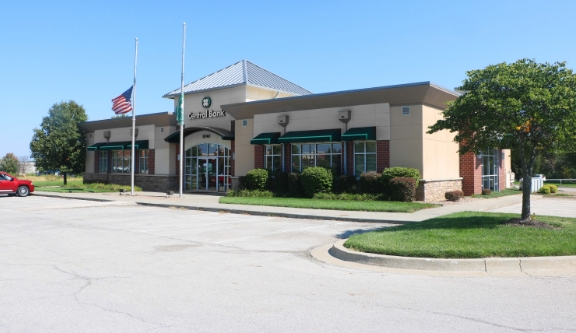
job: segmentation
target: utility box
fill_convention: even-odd
[[[341,111],[338,111],[338,118],[341,122],[346,123],[347,123],[350,121],[351,117],[351,111],[349,110],[345,110]]]
[[[285,127],[286,127],[289,122],[289,116],[287,115],[280,115],[277,117],[277,121],[280,126]]]

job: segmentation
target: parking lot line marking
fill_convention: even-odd
[[[215,242],[212,244],[218,244],[230,242],[256,238],[261,237],[279,234],[291,232],[296,232],[309,229],[319,228],[344,224],[355,223],[353,222],[338,222],[340,223],[331,224],[327,224],[316,226],[302,228],[285,230],[281,231],[275,232],[259,235],[240,238],[234,239]]]

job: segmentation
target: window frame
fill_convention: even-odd
[[[353,141],[353,145],[354,149],[353,151],[354,159],[353,158],[354,164],[354,177],[360,177],[360,175],[370,172],[377,172],[377,141],[368,140],[366,141]],[[356,161],[357,161],[356,157],[363,154],[363,171],[359,174],[357,174],[357,165]],[[374,155],[374,170],[367,170],[367,155]],[[363,143],[364,148],[362,152],[357,152],[356,147],[356,143]],[[367,143],[374,143],[374,151],[368,152],[367,149]]]
[[[318,156],[329,156],[330,158],[329,163],[330,169],[334,168],[334,156],[339,156],[339,161],[336,172],[339,176],[342,172],[342,152],[343,150],[341,142],[327,142],[307,143],[297,143],[291,144],[290,170],[293,172],[300,173],[304,171],[303,162],[305,160],[304,156],[312,157],[313,164],[306,167],[311,167],[318,166]],[[330,145],[331,152],[318,153],[318,145]],[[314,146],[313,151],[307,152],[303,152],[303,145]],[[294,158],[298,156],[299,162],[299,170],[295,170],[294,165]],[[339,150],[338,152],[333,152],[334,146],[337,145]],[[298,146],[298,153],[294,153],[294,146]]]
[[[272,172],[277,171],[281,171],[282,169],[282,145],[280,144],[269,144],[267,145],[263,145],[264,149],[264,169],[272,171]],[[279,164],[277,167],[274,162],[275,158],[275,157],[279,157]],[[271,157],[272,166],[270,168],[268,165],[268,157]],[[278,148],[278,153],[274,153],[274,147]],[[270,152],[271,150],[271,154],[267,153],[269,152],[268,147],[271,147]]]
[[[130,173],[131,163],[131,151],[129,150],[112,150],[112,162],[111,164],[112,168],[111,173]],[[123,162],[126,160],[126,155],[128,161],[127,165]],[[122,170],[119,172],[117,171],[119,166]],[[120,154],[117,153],[120,152]],[[122,163],[117,163],[120,162]]]
[[[98,165],[99,169],[98,172],[101,173],[108,173],[108,165],[109,155],[108,151],[98,151],[99,157],[99,161]],[[103,157],[104,155],[104,159]],[[104,169],[103,167],[104,165]]]
[[[142,150],[138,150],[138,159],[139,157],[138,163],[139,161],[138,172],[140,174],[149,174],[149,164],[148,166],[149,158],[149,150],[147,149],[140,149]],[[142,155],[144,152],[144,156]]]

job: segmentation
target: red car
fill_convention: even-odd
[[[21,180],[16,178],[5,172],[0,171],[0,194],[7,194],[10,196],[15,194],[21,197],[25,197],[30,193],[34,192],[34,186],[32,181],[26,180]]]

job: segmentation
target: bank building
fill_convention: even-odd
[[[185,192],[224,192],[237,186],[239,177],[256,167],[297,173],[312,165],[330,168],[339,174],[359,176],[370,171],[382,172],[385,168],[397,166],[418,168],[422,177],[416,199],[426,201],[443,199],[446,191],[460,189],[467,195],[479,193],[486,188],[496,191],[508,187],[511,181],[510,150],[488,148],[479,155],[470,153],[460,156],[454,134],[447,131],[427,134],[428,127],[441,118],[447,102],[457,98],[457,93],[428,82],[422,82],[316,94],[245,59],[184,86],[185,103],[183,188]],[[136,115],[135,185],[147,191],[179,190],[179,172],[180,132],[173,112]],[[87,149],[85,181],[121,184],[130,184],[131,135],[132,118],[127,117],[85,122],[79,125],[86,131]],[[180,87],[162,96],[177,102],[180,92]]]

